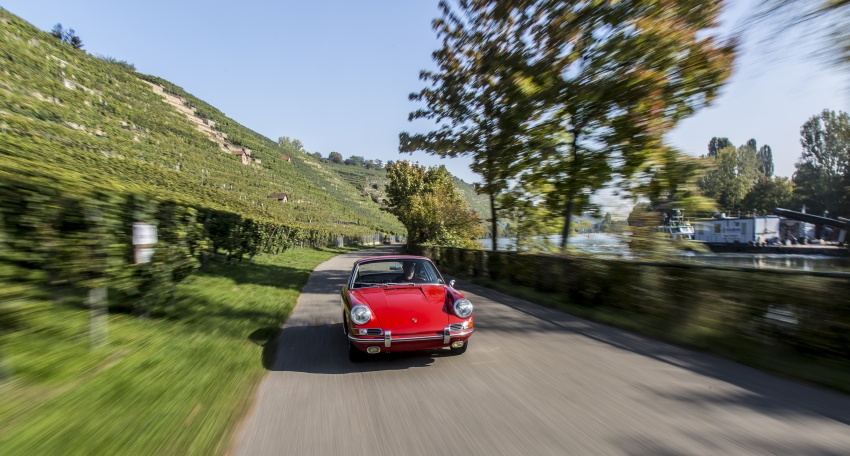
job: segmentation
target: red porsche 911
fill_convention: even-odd
[[[465,353],[473,330],[473,304],[453,287],[454,281],[447,284],[431,260],[420,256],[386,256],[363,259],[355,263],[348,281],[341,291],[344,330],[348,338],[348,350],[351,361],[358,362],[367,359],[369,355],[377,353],[448,348],[455,354]]]

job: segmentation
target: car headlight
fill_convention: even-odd
[[[460,299],[455,302],[453,307],[455,313],[458,317],[465,318],[469,317],[473,311],[473,305],[469,300],[465,299]]]
[[[353,306],[350,312],[351,319],[355,324],[360,325],[364,324],[370,321],[372,317],[371,310],[370,312],[369,308],[361,304]]]

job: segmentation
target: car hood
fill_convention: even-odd
[[[400,286],[363,288],[352,291],[352,295],[361,302],[368,305],[384,331],[390,331],[398,335],[403,335],[441,332],[449,321],[448,307],[446,303],[446,288],[442,285],[416,285],[414,286]]]

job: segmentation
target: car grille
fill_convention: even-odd
[[[369,328],[371,329],[366,329],[366,334],[364,335],[374,336],[378,336],[382,335],[382,330],[377,328]]]
[[[450,330],[453,331],[459,331],[463,330],[463,324],[461,323],[450,324]]]

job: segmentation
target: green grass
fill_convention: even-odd
[[[842,362],[838,360],[822,358],[788,350],[788,348],[768,345],[756,346],[749,341],[741,340],[727,333],[710,330],[708,325],[690,324],[671,330],[669,326],[663,327],[657,322],[645,317],[609,307],[590,307],[575,304],[556,294],[542,292],[520,285],[476,277],[472,282],[530,302],[558,309],[573,315],[635,332],[652,338],[719,355],[741,363],[786,377],[801,380],[850,394],[850,362]]]
[[[254,387],[265,372],[262,361],[262,344],[268,341],[289,314],[313,267],[346,249],[294,249],[277,256],[258,257],[254,264],[229,265],[214,264],[179,285],[177,301],[168,318],[146,319],[120,314],[109,315],[107,345],[96,349],[90,348],[88,311],[46,302],[32,302],[18,308],[21,324],[16,332],[4,337],[0,363],[10,375],[0,387],[0,455],[100,454],[155,455],[220,454],[226,451],[231,435],[251,400]]]

